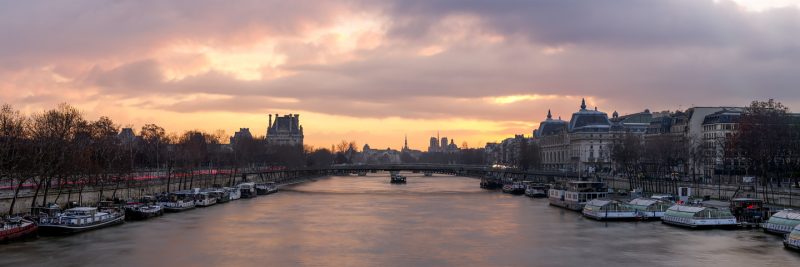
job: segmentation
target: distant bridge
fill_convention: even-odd
[[[439,174],[445,174],[478,178],[486,178],[498,180],[524,180],[542,182],[550,182],[568,180],[573,180],[578,178],[577,174],[573,172],[534,170],[525,171],[505,168],[496,168],[486,165],[435,164],[349,164],[347,165],[335,165],[325,168],[308,168],[288,170],[274,170],[252,171],[243,173],[242,178],[248,180],[282,182],[299,177],[317,177],[326,176],[345,175],[383,171],[396,171],[427,172]]]

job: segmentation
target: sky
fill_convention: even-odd
[[[240,128],[249,128],[254,135],[264,135],[269,114],[300,114],[306,144],[323,148],[347,139],[376,148],[401,148],[405,134],[412,148],[426,150],[429,138],[438,133],[473,148],[517,134],[529,135],[550,109],[557,118],[569,119],[584,97],[591,108],[623,114],[638,112],[685,109],[692,106],[743,106],[754,100],[776,99],[798,112],[800,105],[800,0],[595,0],[591,1],[447,0],[378,0],[310,1],[306,0],[176,1],[22,1],[0,0],[0,101],[32,115],[65,102],[78,107],[90,120],[107,115],[120,125],[138,128],[147,123],[155,123],[174,133],[196,129],[212,132],[221,129],[231,135]]]

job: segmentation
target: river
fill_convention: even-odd
[[[780,237],[765,234],[757,230],[720,230],[694,231],[664,225],[658,222],[599,222],[585,219],[578,213],[549,206],[546,199],[535,199],[479,189],[477,179],[447,176],[425,177],[411,173],[405,186],[388,184],[388,176],[379,173],[364,177],[329,177],[306,183],[285,187],[277,194],[173,214],[142,222],[130,222],[123,225],[65,237],[45,237],[23,242],[0,245],[0,266],[595,266],[800,266],[800,253],[783,249]]]

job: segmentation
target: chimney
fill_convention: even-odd
[[[272,114],[269,114],[269,123],[267,129],[268,127],[268,129],[272,127]]]

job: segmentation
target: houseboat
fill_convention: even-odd
[[[674,203],[663,200],[650,198],[637,198],[628,202],[629,206],[635,210],[636,210],[639,217],[646,220],[653,219],[660,219],[664,214]]]
[[[530,183],[526,185],[525,194],[526,196],[534,198],[542,198],[547,197],[547,186],[543,184],[539,183]]]
[[[482,178],[480,184],[480,188],[491,190],[502,188],[503,185],[497,181],[497,179],[492,178],[487,176],[487,177]]]
[[[582,211],[583,216],[597,220],[633,220],[637,218],[638,214],[636,210],[628,206],[626,203],[614,200],[600,199],[593,199],[586,203]]]
[[[679,226],[693,228],[734,228],[739,227],[735,217],[729,211],[712,207],[692,206],[688,206],[676,204],[668,209],[661,218],[663,223]]]
[[[188,210],[196,208],[195,198],[195,194],[190,191],[179,191],[177,192],[170,193],[159,200],[159,203],[163,208],[165,212],[179,212]]]
[[[798,225],[785,237],[783,242],[785,247],[788,248],[800,251],[800,225]]]
[[[508,182],[510,183],[505,183],[502,188],[502,192],[512,194],[516,195],[520,195],[524,194],[526,189],[524,184],[521,182]]]
[[[31,220],[25,219],[21,217],[8,217],[10,218],[0,219],[0,243],[3,243],[21,239],[27,237],[35,235],[38,229],[38,225]]]
[[[222,188],[213,188],[205,190],[205,192],[210,193],[208,194],[216,199],[216,203],[226,203],[230,201],[231,200],[230,195],[230,193]]]
[[[800,211],[796,210],[786,209],[787,210],[782,210],[774,214],[765,222],[761,224],[761,226],[764,232],[783,235],[788,234],[797,226],[800,225]]]
[[[242,183],[238,185],[237,186],[240,192],[240,197],[243,198],[252,198],[257,196],[255,187],[255,183],[249,182],[245,182],[247,183]]]
[[[392,174],[390,177],[390,183],[393,184],[405,184],[406,182],[406,177],[398,174]]]
[[[195,205],[198,207],[208,207],[216,204],[217,200],[211,192],[204,192],[199,190],[199,188],[196,188],[193,190],[194,194]]]
[[[278,191],[278,189],[274,182],[268,182],[266,183],[259,183],[255,184],[255,188],[257,196],[258,195],[266,195],[274,193]]]
[[[145,220],[151,218],[160,216],[164,214],[164,209],[162,205],[158,204],[156,198],[151,196],[144,196],[138,200],[129,202],[124,206],[126,220]]]
[[[228,193],[230,200],[237,200],[241,198],[241,192],[239,188],[229,187],[224,187],[223,189]]]
[[[429,177],[433,176],[433,173],[429,171],[425,171],[423,174],[424,176]]]
[[[555,187],[548,190],[548,194],[549,204],[555,206],[564,208],[575,211],[581,211],[586,203],[592,199],[605,198],[608,196],[608,190],[604,182],[577,181],[571,181],[564,185],[555,186]]]
[[[63,213],[51,218],[42,218],[39,224],[39,233],[43,235],[61,235],[70,234],[97,229],[109,226],[120,224],[124,222],[125,214],[120,212],[104,212],[100,211],[95,207],[78,207],[65,210]]]

